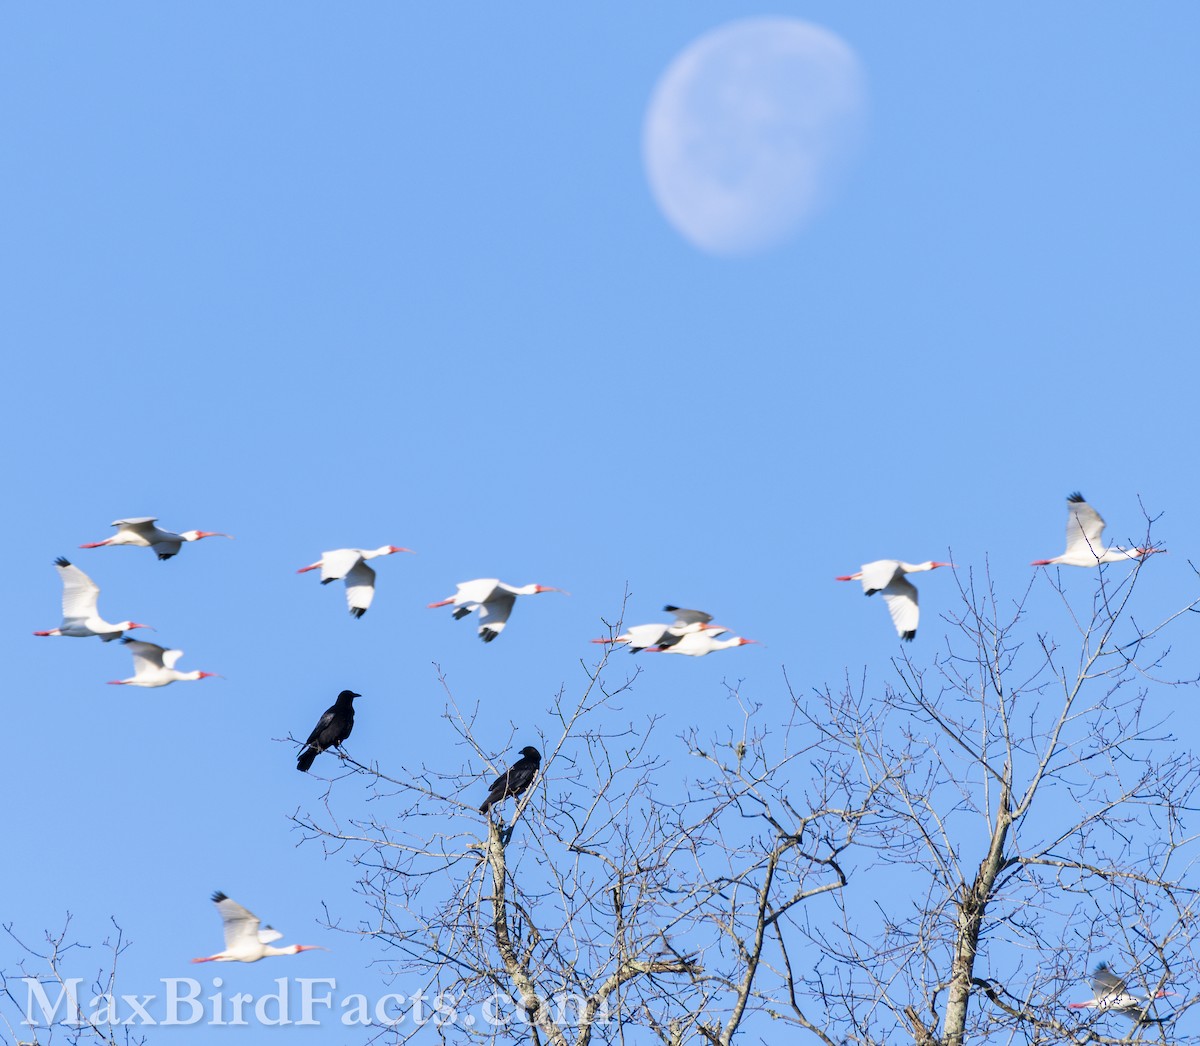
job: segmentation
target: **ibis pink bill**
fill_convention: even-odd
[[[63,586],[62,603],[63,622],[58,628],[33,632],[35,636],[98,637],[107,642],[120,637],[123,632],[137,628],[150,628],[151,626],[127,620],[116,623],[107,622],[98,614],[97,603],[100,590],[89,576],[65,558],[59,557],[54,561]]]
[[[87,549],[111,546],[151,547],[160,560],[168,560],[179,552],[183,543],[191,542],[214,536],[218,536],[232,539],[232,535],[220,532],[199,530],[190,530],[178,533],[167,531],[156,526],[157,517],[137,517],[113,521],[111,525],[119,529],[116,534],[105,540],[82,544],[78,547]]]
[[[150,688],[161,687],[177,681],[196,681],[206,678],[217,677],[216,673],[198,670],[180,671],[174,667],[184,652],[177,649],[168,649],[158,644],[124,637],[121,641],[133,655],[135,674],[127,679],[110,681],[111,685],[127,685]]]
[[[269,926],[261,928],[259,918],[218,890],[212,895],[212,899],[222,920],[223,926],[225,949],[212,955],[193,959],[193,963],[214,961],[221,962],[255,962],[265,957],[291,955],[310,950],[326,950],[319,946],[295,944],[281,948],[273,947],[272,942],[281,939],[284,934]]]
[[[1142,558],[1166,550],[1149,547],[1126,548],[1114,545],[1106,548],[1102,542],[1102,534],[1106,524],[1098,512],[1086,502],[1080,492],[1067,496],[1068,517],[1066,531],[1066,550],[1060,555],[1050,559],[1034,560],[1031,566],[1062,565],[1090,567],[1105,563]]]
[[[334,581],[344,579],[349,613],[357,619],[365,614],[373,601],[376,571],[365,562],[378,557],[401,552],[413,553],[411,549],[392,545],[387,545],[371,550],[352,548],[324,552],[318,561],[299,569],[298,574],[321,568],[321,584],[326,585]]]
[[[904,640],[910,641],[915,637],[919,619],[918,594],[916,587],[906,579],[906,574],[927,571],[943,567],[955,567],[953,563],[929,561],[916,564],[896,560],[886,559],[864,564],[858,573],[836,577],[838,581],[861,580],[865,595],[870,596],[878,592],[882,593],[898,635]]]
[[[535,584],[512,586],[493,578],[473,580],[457,584],[455,594],[441,601],[429,603],[427,607],[434,608],[451,605],[455,607],[453,617],[458,620],[477,610],[479,618],[477,631],[485,643],[491,642],[503,631],[515,604],[516,597],[549,592],[560,592],[569,596],[563,589]]]

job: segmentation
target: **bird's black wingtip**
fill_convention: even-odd
[[[914,639],[916,634],[916,629],[902,633],[902,640],[911,642]]]
[[[164,561],[168,560],[174,556],[174,553],[158,553],[157,556],[160,561]]]
[[[63,567],[69,566],[71,565],[70,561],[65,558],[60,556],[56,558],[54,562],[56,566]]]
[[[327,585],[331,583],[335,579],[331,578],[325,578],[327,579],[322,579],[320,583],[323,585]]]
[[[471,612],[469,608],[465,607],[460,607],[454,611],[452,616],[454,620],[459,620],[466,616]]]
[[[499,633],[489,628],[480,629],[481,640],[485,643],[490,643],[497,637]]]
[[[1077,491],[1070,494],[1067,499],[1069,503],[1084,503],[1085,499],[1079,491]]]
[[[219,903],[224,900],[228,899],[226,894],[218,890],[213,893],[211,899],[215,903]]]
[[[864,594],[869,597],[879,591],[879,589],[871,588],[873,589],[867,589]]]
[[[350,608],[350,613],[354,618],[358,619],[362,617],[366,612],[366,608]]]
[[[674,612],[679,610],[680,608],[676,606],[672,605],[664,605],[663,610],[666,612]]]

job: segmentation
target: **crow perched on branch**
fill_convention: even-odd
[[[317,755],[331,747],[339,747],[351,734],[354,721],[353,699],[361,695],[344,689],[339,695],[334,705],[326,710],[309,736],[297,762],[297,769],[305,773],[310,769]]]
[[[488,796],[479,809],[481,813],[488,813],[491,806],[501,802],[508,796],[518,797],[530,787],[540,767],[541,755],[537,749],[527,745],[521,751],[522,758],[517,761],[492,782]]]

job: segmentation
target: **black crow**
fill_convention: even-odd
[[[487,813],[492,805],[502,802],[504,798],[511,796],[518,797],[530,787],[540,767],[541,755],[537,749],[527,745],[521,751],[521,758],[493,781],[488,796],[480,808],[480,813]]]
[[[299,771],[308,772],[317,755],[331,747],[339,747],[352,733],[354,718],[353,699],[361,695],[345,689],[339,694],[335,704],[325,711],[307,740],[305,749],[299,755],[297,765]]]

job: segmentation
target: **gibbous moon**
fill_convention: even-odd
[[[852,49],[835,34],[795,18],[762,18],[732,22],[698,38],[675,58],[656,85],[646,116],[643,143],[647,177],[660,209],[679,232],[696,246],[713,254],[745,254],[763,250],[791,237],[821,206],[860,136],[865,90],[859,63]]]

